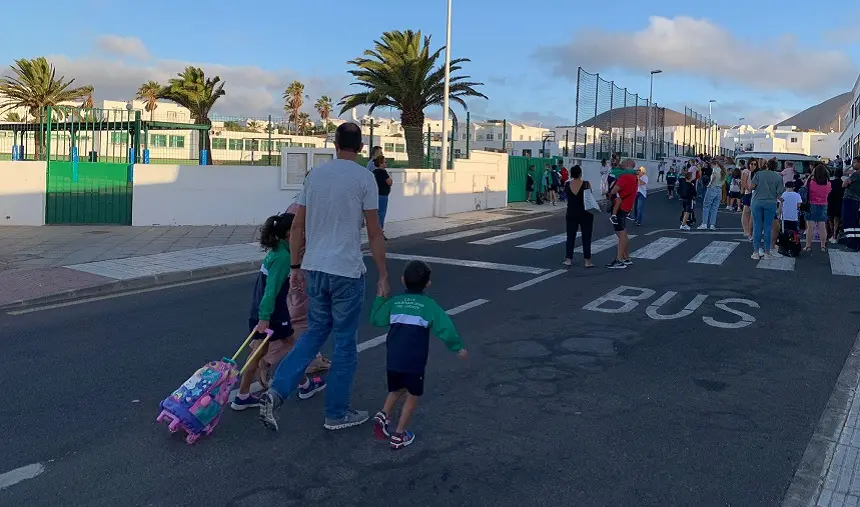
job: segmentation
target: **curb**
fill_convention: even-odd
[[[32,307],[65,303],[81,299],[119,294],[191,281],[199,281],[227,276],[253,273],[259,270],[260,261],[251,261],[223,265],[200,269],[173,272],[125,280],[119,280],[84,288],[68,290],[49,295],[0,305],[0,312],[20,311]],[[553,211],[523,212],[521,216],[511,216],[487,222],[480,222],[430,231],[409,234],[392,238],[387,244],[393,244],[402,240],[414,239],[441,232],[450,233],[494,225],[503,225],[552,216]],[[367,246],[366,241],[361,244],[363,248]],[[498,208],[503,210],[516,208]]]

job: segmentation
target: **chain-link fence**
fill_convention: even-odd
[[[572,132],[571,156],[594,159],[609,159],[612,153],[617,153],[624,157],[655,160],[675,156],[693,156],[701,154],[722,155],[732,155],[732,150],[720,148],[721,131],[716,122],[686,107],[683,114],[651,103],[648,99],[619,86],[613,81],[608,81],[595,74],[588,73],[579,67],[577,78],[575,121],[574,126],[560,127]]]

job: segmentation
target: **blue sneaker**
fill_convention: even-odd
[[[313,377],[308,380],[305,385],[298,387],[298,397],[303,400],[309,399],[319,392],[325,389],[327,384],[321,377]]]
[[[407,431],[403,431],[402,433],[398,433],[391,435],[390,440],[390,446],[392,450],[400,449],[409,445],[414,442],[415,438],[414,433]]]
[[[242,411],[249,408],[253,408],[260,407],[261,403],[260,397],[252,394],[245,399],[240,399],[237,395],[232,401],[230,406],[233,410],[238,411]]]

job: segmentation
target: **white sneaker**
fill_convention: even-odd
[[[753,252],[751,256],[751,259],[755,260],[759,260],[761,259],[761,255],[757,252]]]
[[[688,231],[692,229],[688,226],[689,225],[684,224],[680,226],[680,230]]]
[[[786,257],[783,255],[778,252],[771,252],[769,255],[774,258],[781,258]]]
[[[758,252],[760,256],[764,256],[765,254],[764,250],[762,249],[764,248],[759,248],[759,251]]]
[[[731,210],[732,209],[731,206],[727,205],[725,209],[727,210]]]
[[[697,230],[707,230],[707,228],[708,228],[706,224],[702,224],[697,227]]]
[[[828,241],[832,244],[837,244],[837,240],[834,238],[832,238]]]
[[[716,231],[716,227],[713,225],[712,224],[709,228],[709,230],[714,231]]]
[[[774,258],[774,255],[770,253],[766,253],[761,257],[764,259],[770,259]]]

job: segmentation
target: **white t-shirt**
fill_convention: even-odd
[[[644,185],[639,185],[638,190],[638,192],[644,196],[645,197],[647,197],[647,187],[648,179],[647,175],[642,175],[639,179],[641,183],[644,183]]]
[[[306,207],[306,250],[302,263],[302,269],[351,278],[359,278],[366,270],[361,249],[361,229],[364,211],[378,209],[378,187],[373,174],[353,161],[336,159],[314,168],[308,175],[297,200],[298,205]]]
[[[786,191],[780,196],[783,200],[782,209],[782,220],[791,221],[798,221],[798,208],[802,201],[800,194],[793,191]]]

